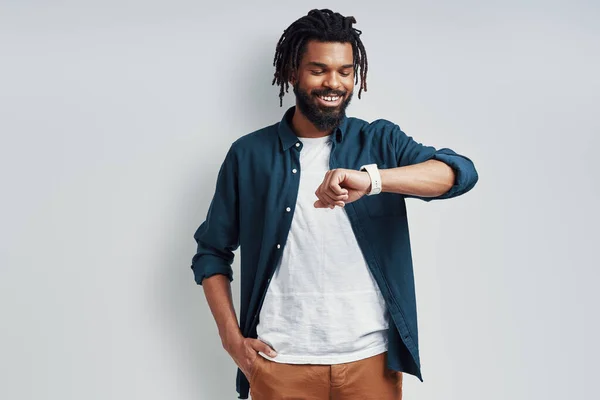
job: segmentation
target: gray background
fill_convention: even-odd
[[[202,3],[197,1],[1,1],[0,5],[0,180],[2,184],[0,238],[0,399],[105,399],[235,399],[235,364],[223,350],[201,288],[194,283],[189,264],[196,247],[192,235],[206,215],[220,164],[232,140],[280,119],[292,96],[279,108],[276,87],[271,87],[273,51],[282,30],[313,7],[327,7],[357,18],[369,56],[369,91],[349,107],[349,114],[369,120],[387,117],[424,144],[451,148],[472,158],[481,177],[474,191],[456,199],[427,203],[412,199],[408,203],[416,278],[424,384],[412,376],[405,379],[406,400],[598,399],[599,354],[597,229],[599,225],[598,108],[600,97],[599,5],[590,1],[570,2],[413,2],[365,1],[293,2],[271,1]],[[239,307],[239,258],[234,265],[234,302]]]

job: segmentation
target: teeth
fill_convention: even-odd
[[[326,101],[337,101],[339,98],[339,96],[333,96],[335,97],[328,96],[330,97],[325,97],[321,96],[322,99]]]

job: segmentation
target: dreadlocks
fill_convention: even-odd
[[[358,72],[360,68],[360,79],[361,83],[358,95],[359,100],[362,90],[367,91],[366,77],[368,66],[366,51],[359,37],[362,32],[352,27],[356,20],[351,16],[345,17],[328,9],[313,9],[306,15],[292,23],[283,33],[277,45],[273,64],[275,68],[274,78],[272,83],[280,86],[279,98],[281,108],[284,95],[289,90],[289,81],[293,73],[299,66],[300,61],[305,51],[308,41],[313,40],[324,42],[330,42],[351,43],[353,51],[353,59],[355,79],[355,84],[358,84]]]

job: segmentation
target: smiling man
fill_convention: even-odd
[[[287,110],[280,122],[238,138],[231,146],[219,171],[215,193],[206,218],[194,234],[198,247],[191,264],[197,284],[202,285],[224,347],[238,367],[236,388],[242,400],[250,394],[254,400],[275,399],[401,399],[403,372],[421,378],[414,282],[405,198],[417,198],[426,201],[454,198],[465,193],[475,186],[479,176],[471,160],[448,148],[438,149],[415,142],[394,123],[382,119],[372,122],[346,116],[346,109],[360,80],[358,99],[366,89],[367,57],[355,19],[327,10],[312,10],[285,30],[276,47],[274,84],[280,85],[280,105],[291,84],[297,105]],[[239,325],[232,301],[231,291],[233,251],[241,246],[241,292]]]

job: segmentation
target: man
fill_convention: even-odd
[[[353,19],[328,10],[313,10],[286,29],[276,47],[274,80],[280,87],[280,101],[291,84],[296,97],[296,106],[289,109],[280,122],[239,138],[232,144],[219,171],[216,190],[206,218],[194,235],[199,247],[191,262],[197,284],[202,285],[224,347],[238,367],[236,387],[240,398],[267,399],[402,399],[402,371],[421,378],[414,285],[405,198],[418,198],[426,201],[456,197],[470,190],[479,178],[471,160],[449,149],[438,150],[415,141],[393,123],[382,119],[370,123],[344,114],[360,77],[359,94],[366,89],[367,57]],[[232,302],[231,291],[233,251],[241,246],[241,298],[239,326]]]

